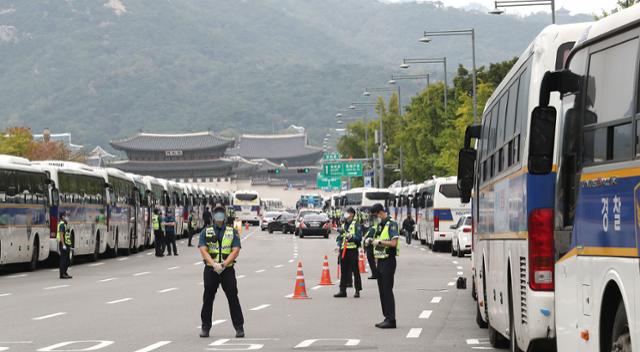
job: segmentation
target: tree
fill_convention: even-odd
[[[640,3],[640,0],[618,0],[617,3],[617,7],[610,12],[605,11],[607,10],[602,10],[602,11],[601,15],[594,15],[594,18],[597,20],[601,19],[619,11],[630,7],[636,4]]]
[[[22,157],[32,160],[53,160],[74,161],[83,162],[85,158],[84,154],[72,152],[62,141],[50,141],[44,142],[34,141],[30,129],[26,127],[13,127],[8,129],[2,134],[0,134],[0,154],[4,154]]]

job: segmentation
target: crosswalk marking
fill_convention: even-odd
[[[147,271],[148,272],[141,272],[133,274],[134,277],[135,275],[135,277],[149,274],[151,273]]]
[[[422,328],[411,328],[406,336],[406,338],[418,338],[420,335],[422,331]]]
[[[45,290],[50,290],[62,288],[69,287],[72,285],[57,285],[55,286],[51,286],[43,288]]]
[[[11,293],[0,293],[0,297],[4,297],[12,295]]]
[[[172,342],[170,341],[160,341],[156,343],[155,343],[138,350],[134,351],[135,352],[148,352],[152,351],[169,344]]]
[[[178,290],[178,288],[176,287],[171,287],[173,288],[169,288],[156,291],[159,293],[164,293]]]
[[[291,294],[286,295],[283,297],[288,298],[292,298],[293,297],[293,293]]]
[[[93,267],[100,266],[106,264],[103,262],[99,262],[97,263],[93,263],[88,265],[89,267]]]
[[[265,304],[249,309],[252,311],[256,311],[261,310],[270,306],[270,304]]]
[[[116,260],[119,261],[124,261],[129,259],[127,257],[123,257]]]
[[[446,285],[449,286],[454,286],[455,284],[455,282],[450,282]]]
[[[430,310],[423,310],[419,316],[419,319],[429,319],[432,313],[432,311]]]
[[[34,320],[42,320],[50,318],[67,314],[66,312],[58,312],[52,314],[41,316],[33,318],[31,319]]]
[[[431,303],[438,304],[436,303],[440,303],[440,302],[442,298],[443,297],[439,297],[435,296],[437,297],[433,297],[431,301]]]
[[[106,282],[115,280],[118,278],[112,277],[111,278],[107,278],[99,280],[97,281],[100,282]]]
[[[245,275],[239,275],[235,278],[240,279],[244,278],[247,276]]]
[[[262,269],[255,271],[255,273],[261,273],[267,271],[265,269]]]
[[[173,266],[175,267],[170,267],[166,270],[174,270],[180,268],[179,266]]]
[[[132,300],[134,298],[123,298],[121,299],[120,299],[112,301],[106,302],[106,304],[115,304],[124,302]]]

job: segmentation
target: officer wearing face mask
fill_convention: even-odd
[[[341,267],[340,265],[341,273],[339,291],[334,297],[339,298],[347,297],[346,289],[351,282],[352,275],[355,288],[354,298],[359,298],[362,287],[360,274],[358,265],[359,257],[359,248],[361,240],[361,229],[360,224],[355,218],[356,211],[350,207],[345,213],[344,222],[339,231],[340,233],[337,237],[336,241],[338,246],[338,254],[340,257]]]
[[[373,247],[369,239],[374,239],[376,231],[379,220],[377,216],[371,215],[365,222],[363,228],[363,247],[364,247],[368,263],[371,270],[371,276],[368,277],[369,280],[376,280],[377,278],[376,261],[374,256]]]
[[[60,215],[60,220],[58,224],[57,230],[56,239],[58,243],[59,255],[59,275],[60,279],[71,279],[73,276],[68,275],[67,271],[70,263],[70,253],[72,249],[71,247],[72,245],[70,229],[68,222],[67,213],[63,211]]]
[[[218,287],[221,286],[228,300],[232,323],[236,331],[236,338],[244,338],[244,319],[238,296],[237,282],[234,267],[235,261],[239,254],[241,247],[239,234],[233,227],[228,225],[226,221],[225,210],[223,206],[217,205],[213,210],[213,224],[206,226],[200,234],[198,247],[205,263],[204,274],[204,290],[201,317],[202,323],[200,337],[209,337],[212,322],[213,304]]]

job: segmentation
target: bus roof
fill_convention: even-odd
[[[640,6],[635,5],[603,18],[593,23],[584,30],[581,39],[576,43],[576,47],[581,47],[595,41],[598,41],[604,38],[609,34],[621,28],[630,27],[635,27],[640,25]]]

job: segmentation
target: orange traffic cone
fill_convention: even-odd
[[[249,230],[249,224],[247,221],[245,224],[245,229],[248,230]]]
[[[295,299],[309,299],[311,298],[307,295],[305,281],[303,272],[302,267],[302,263],[298,261],[298,265],[297,274],[293,296],[290,298]]]
[[[361,248],[359,256],[359,272],[362,273],[367,273],[367,271],[365,265],[363,250]]]
[[[330,273],[327,254],[326,256],[325,254],[324,259],[323,268],[321,278],[319,285],[323,286],[332,285],[334,284],[331,282]]]

